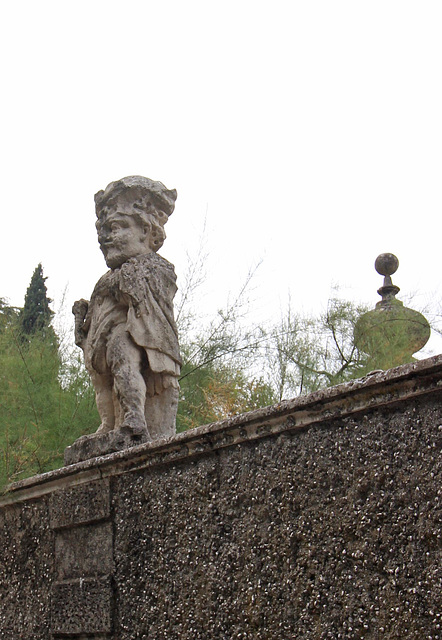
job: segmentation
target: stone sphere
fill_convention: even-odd
[[[378,256],[375,262],[375,268],[378,273],[382,275],[387,276],[394,274],[397,270],[399,265],[399,261],[397,257],[390,253],[383,253]]]

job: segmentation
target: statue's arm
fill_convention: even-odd
[[[83,299],[79,299],[81,300],[75,302],[72,309],[75,319],[75,342],[77,346],[82,347],[82,344],[87,334],[88,327],[86,326],[85,319],[89,306],[89,302]]]

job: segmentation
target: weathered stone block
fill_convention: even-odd
[[[69,489],[57,491],[50,496],[50,518],[51,528],[55,529],[107,519],[110,515],[110,497],[109,482],[107,479],[77,486]]]
[[[55,543],[55,566],[57,567],[58,579],[63,580],[79,578],[87,576],[101,576],[111,574],[113,569],[112,548],[112,522],[104,522],[68,529],[63,529],[57,532]]]
[[[54,584],[52,592],[52,634],[72,635],[110,633],[112,629],[112,591],[110,578],[100,578],[96,579],[81,579],[71,582]]]

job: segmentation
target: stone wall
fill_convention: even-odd
[[[0,638],[39,640],[74,638],[126,640],[213,640],[372,639],[383,638],[442,640],[442,554],[441,527],[442,357],[437,357],[188,432],[156,445],[142,445],[131,450],[66,467],[13,485],[0,502]]]

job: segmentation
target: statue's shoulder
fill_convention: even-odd
[[[173,265],[159,254],[155,252],[152,252],[138,258],[139,259],[147,264],[158,265],[168,269],[174,269]]]
[[[168,261],[160,255],[154,252],[153,252],[130,259],[124,266],[125,268],[143,271],[150,275],[158,274],[162,274],[174,277],[175,273],[174,266]]]
[[[104,293],[108,289],[112,282],[114,278],[114,273],[111,269],[104,274],[104,275],[100,277],[95,286],[92,296],[100,295]]]
[[[122,265],[120,269],[120,287],[123,292],[129,293],[132,297],[142,298],[147,289],[153,293],[155,297],[163,297],[163,291],[167,291],[167,297],[173,296],[176,289],[176,277],[173,265],[161,256],[153,252],[148,254],[132,258]]]

